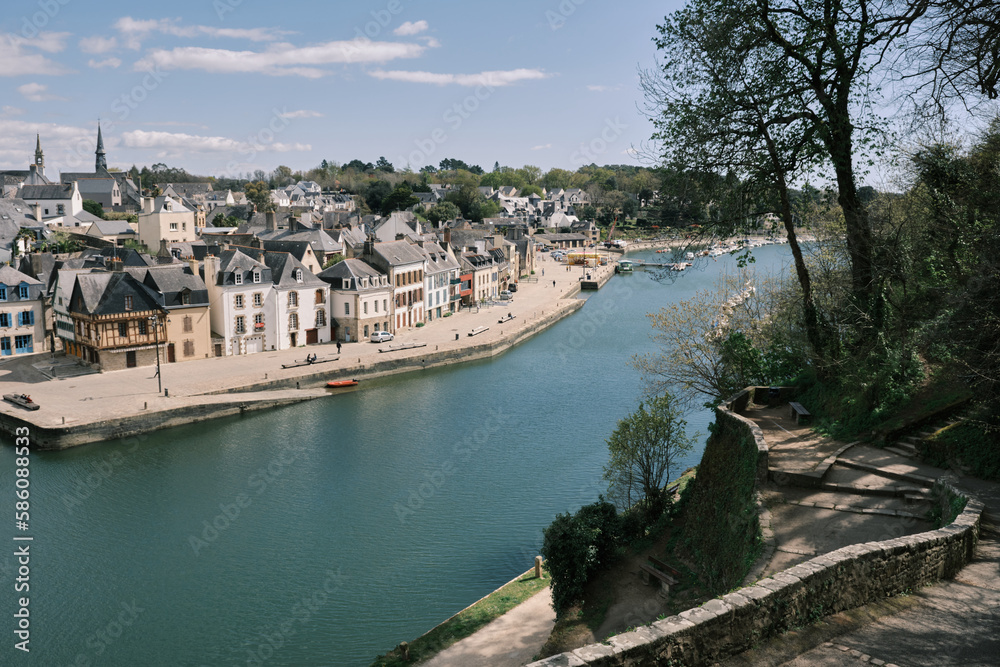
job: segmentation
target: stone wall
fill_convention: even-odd
[[[983,504],[949,485],[948,492],[968,498],[965,508],[950,524],[937,530],[884,541],[847,546],[813,559],[674,616],[610,638],[606,643],[588,646],[532,663],[531,667],[611,667],[653,664],[708,665],[746,650],[771,637],[835,613],[860,606],[952,577],[973,558],[978,541]],[[725,439],[750,436],[757,445],[757,480],[760,485],[767,476],[767,445],[758,426],[738,414],[758,392],[758,402],[766,402],[760,392],[769,390],[765,387],[749,388],[728,399],[718,408],[717,423]],[[790,389],[782,387],[780,400],[791,398]]]
[[[834,613],[857,607],[954,576],[973,557],[979,534],[982,504],[971,498],[955,521],[941,529],[885,541],[848,546],[816,558],[680,614],[611,638],[604,644],[595,644],[533,663],[533,667],[625,666],[654,664],[706,665],[746,650],[768,638]]]

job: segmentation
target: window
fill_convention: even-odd
[[[253,301],[253,307],[262,307],[262,293],[254,293],[252,297]]]
[[[315,295],[315,304],[325,304],[325,294],[323,289],[317,289]]]
[[[320,309],[316,311],[316,328],[325,327],[327,323],[326,320],[326,314],[324,309]]]
[[[374,312],[377,313],[379,312],[379,304],[377,299],[375,299],[374,302]]]
[[[350,314],[350,303],[345,301],[344,306],[344,312],[345,316],[349,316]]]
[[[369,327],[370,326],[366,325],[364,327],[364,336],[366,339],[369,335]],[[377,324],[376,326],[376,332],[377,330]]]
[[[12,354],[11,341],[9,337],[2,337],[0,340],[0,353],[4,356],[8,356]]]
[[[244,295],[240,294],[236,294],[234,298],[234,306],[237,308],[244,308]]]
[[[65,213],[65,208],[63,204],[57,204],[57,215],[64,215]]]
[[[29,353],[33,352],[33,337],[30,335],[20,335],[15,337],[15,353]]]
[[[288,307],[297,307],[298,303],[297,292],[289,292],[288,299]]]
[[[182,305],[190,305],[191,301],[191,299],[190,292],[186,292],[182,293],[181,298]]]
[[[29,290],[28,285],[24,284],[20,284],[18,292],[18,298],[22,300],[27,300],[29,297]]]
[[[368,302],[366,301],[364,302],[363,303],[363,312],[366,316],[368,313]]]
[[[124,338],[128,337],[128,322],[118,322],[118,336]]]
[[[387,305],[388,303],[388,301],[387,299],[383,299],[383,309],[386,313],[388,309]]]
[[[191,316],[185,316],[183,319],[183,333],[189,333],[193,332],[193,320]]]
[[[301,269],[295,269],[293,273],[293,279],[299,283],[303,282],[303,273]]]
[[[255,330],[263,329],[265,327],[264,316],[261,312],[254,315],[254,326]]]
[[[190,357],[194,356],[195,352],[195,346],[193,340],[188,339],[183,341],[183,355],[186,357]]]
[[[291,313],[289,316],[289,331],[297,331],[299,326],[298,321],[298,317],[297,313]]]
[[[0,301],[6,301],[7,299],[7,286],[5,285],[0,285]]]
[[[133,309],[133,297],[130,295],[126,295],[124,298],[124,310],[129,311]]]
[[[246,333],[245,318],[244,316],[237,316],[235,319],[235,334],[242,334]]]
[[[8,313],[0,313],[0,327],[5,328],[9,328],[11,325],[11,315]]]
[[[174,222],[170,223],[169,224],[169,230],[174,232],[178,231],[178,223]]]
[[[186,222],[183,222],[182,225],[182,231],[186,231]]]
[[[137,322],[138,335],[148,335],[147,322],[145,319],[140,319]]]
[[[238,271],[234,273],[234,284],[238,285],[242,285],[243,283],[243,276],[242,272]]]
[[[252,279],[253,283],[260,283],[261,281],[261,272],[258,270],[254,270],[252,274]]]
[[[17,323],[21,326],[29,326],[34,324],[34,311],[24,311],[18,314],[19,323]]]

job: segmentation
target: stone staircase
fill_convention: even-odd
[[[920,446],[924,441],[943,428],[954,425],[957,421],[953,420],[951,421],[937,424],[923,429],[917,432],[909,434],[903,436],[893,444],[885,447],[886,450],[896,454],[910,458],[919,458]]]

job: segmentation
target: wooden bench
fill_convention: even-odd
[[[482,326],[474,329],[468,333],[468,336],[474,336],[483,333],[489,329],[490,327]]]
[[[790,417],[795,419],[797,424],[801,424],[804,420],[808,421],[812,414],[798,402],[788,402],[791,409]]]
[[[660,590],[659,595],[665,598],[669,596],[670,586],[676,586],[679,580],[672,575],[680,576],[679,572],[654,557],[649,556],[648,560],[650,564],[640,564],[640,570],[642,571],[644,583],[648,585],[654,578],[660,582]]]

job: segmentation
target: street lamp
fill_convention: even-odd
[[[158,316],[152,315],[147,318],[154,330],[154,345],[156,353],[156,364],[157,366],[156,375],[158,382],[158,393],[162,393],[162,383],[159,348],[158,341]]]

